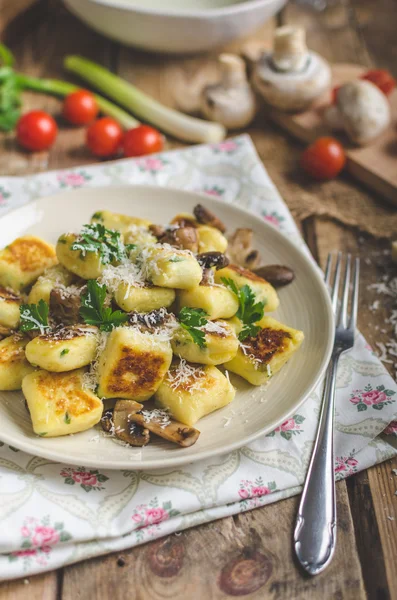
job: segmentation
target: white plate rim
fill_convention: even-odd
[[[124,184],[124,185],[92,187],[67,190],[34,199],[28,203],[11,210],[0,217],[0,221],[25,210],[28,205],[43,200],[56,199],[61,200],[63,195],[69,195],[74,192],[92,191],[96,189],[108,190],[113,193],[130,188],[150,194],[150,192],[157,193],[160,188],[172,193],[186,195],[193,201],[202,201],[217,206],[221,209],[226,210],[230,207],[241,214],[243,219],[245,215],[256,221],[260,227],[271,230],[289,248],[291,252],[299,255],[302,260],[306,263],[317,282],[321,291],[328,320],[328,330],[326,334],[327,341],[322,362],[315,376],[300,397],[282,417],[255,432],[216,449],[205,450],[193,456],[183,455],[173,458],[147,460],[144,465],[142,461],[124,460],[110,461],[105,464],[101,461],[86,459],[78,460],[74,457],[66,456],[56,450],[46,451],[43,444],[43,451],[37,452],[38,448],[32,447],[29,441],[15,441],[14,437],[1,431],[1,441],[29,454],[51,460],[57,463],[81,466],[92,468],[102,468],[112,470],[150,470],[174,467],[190,464],[237,450],[272,431],[283,422],[290,418],[299,408],[316,388],[323,376],[328,366],[333,347],[335,322],[331,299],[320,269],[307,252],[289,239],[273,225],[264,221],[254,212],[240,206],[201,193],[168,186],[137,184]]]

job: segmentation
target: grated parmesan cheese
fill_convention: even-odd
[[[145,279],[142,272],[136,264],[132,263],[123,263],[117,266],[107,265],[103,271],[99,281],[100,283],[105,285],[109,293],[115,294],[120,284],[127,284],[127,290],[125,296],[127,299],[131,287],[143,287],[145,284]]]
[[[152,421],[156,421],[163,430],[166,427],[171,424],[171,420],[167,409],[154,409],[152,410],[142,410],[138,413],[142,415],[142,416],[146,424]]]
[[[170,382],[170,387],[175,391],[184,386],[190,394],[200,390],[202,386],[202,379],[205,374],[203,367],[194,367],[187,363],[186,359],[180,358],[180,361],[177,367],[168,372],[167,377],[168,382]]]
[[[90,391],[95,392],[98,384],[98,373],[99,363],[101,356],[105,349],[109,334],[108,332],[101,332],[98,337],[98,343],[94,359],[90,366],[89,371],[85,372],[83,376],[83,388]]]

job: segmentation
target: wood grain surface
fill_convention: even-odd
[[[334,560],[326,572],[314,578],[305,577],[294,563],[291,541],[297,497],[246,513],[214,522],[123,552],[124,566],[118,566],[118,554],[93,559],[50,573],[0,585],[0,600],[94,600],[98,599],[165,600],[218,600],[239,597],[249,600],[286,599],[397,599],[397,560],[397,477],[391,474],[397,463],[394,459],[337,484],[338,520],[338,544]],[[18,69],[31,74],[62,78],[62,56],[67,53],[80,53],[101,62],[165,103],[192,112],[197,109],[197,99],[203,83],[216,76],[215,55],[184,58],[155,56],[124,48],[94,33],[69,14],[58,0],[38,0],[6,27],[3,38],[16,54]],[[397,76],[395,60],[397,50],[395,1],[391,0],[344,0],[332,2],[327,10],[317,13],[290,2],[282,16],[283,21],[302,23],[307,29],[309,45],[331,61],[358,63],[388,68]],[[346,228],[326,219],[310,218],[298,224],[316,259],[323,266],[329,251],[338,248],[368,259],[363,270],[359,326],[371,344],[388,341],[392,327],[383,322],[390,305],[374,314],[368,309],[376,296],[366,288],[383,274],[396,271],[389,258],[383,255],[386,243]],[[297,165],[302,146],[268,119],[263,110],[248,130],[269,173],[287,203],[303,191],[308,182],[302,178]],[[23,174],[90,163],[94,161],[83,146],[83,130],[66,128],[59,119],[60,136],[52,152],[30,155],[17,149],[13,134],[0,138],[0,174]],[[323,201],[339,193],[350,203],[363,195],[373,200],[374,210],[379,199],[346,174],[337,180],[317,186],[316,192]],[[27,93],[24,98],[24,108],[41,108],[59,116],[59,100]],[[275,24],[274,19],[253,37],[254,41],[270,37]],[[1,13],[16,0],[0,0]],[[172,148],[182,146],[170,138],[166,146]],[[239,50],[244,42],[237,42],[228,49]]]

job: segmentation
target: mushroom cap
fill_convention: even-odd
[[[206,118],[222,124],[228,129],[239,129],[248,125],[254,118],[256,111],[256,100],[255,95],[247,81],[239,84],[225,87],[223,82],[206,87],[203,91],[201,102],[201,110]]]
[[[337,105],[346,131],[351,139],[359,145],[365,145],[369,143],[386,129],[391,120],[389,103],[386,97],[373,83],[363,80],[357,80],[345,84],[338,90],[337,99]]]
[[[265,53],[259,60],[253,69],[252,82],[254,86],[267,103],[283,111],[301,111],[307,108],[321,95],[329,89],[331,81],[331,71],[327,61],[315,52],[309,51],[307,55],[307,61],[303,70],[295,72],[281,72],[274,69],[271,53]]]

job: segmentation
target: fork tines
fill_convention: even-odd
[[[349,253],[344,260],[340,251],[337,256],[332,288],[330,283],[333,264],[333,256],[330,252],[328,256],[325,272],[325,282],[330,290],[331,298],[333,309],[336,319],[336,328],[354,330],[356,326],[358,305],[359,277],[360,262],[359,258],[354,258],[354,271],[352,280],[351,282],[352,259]],[[340,306],[338,312],[338,298],[341,274],[342,266],[342,262],[345,262],[344,278]],[[348,319],[349,292],[350,284],[352,284],[351,310],[350,319]]]

